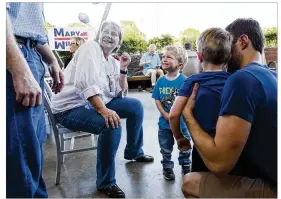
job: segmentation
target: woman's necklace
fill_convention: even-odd
[[[114,75],[116,69],[113,64],[110,64],[108,58],[105,62],[105,67],[106,77],[108,78],[109,86],[109,91],[112,92],[115,90],[115,87],[114,80],[115,82]]]

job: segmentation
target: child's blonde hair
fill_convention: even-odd
[[[210,28],[201,33],[198,39],[197,40],[197,51],[203,55],[203,61],[205,62],[220,65],[218,64],[223,64],[227,63],[231,54],[231,50],[233,38],[230,33],[220,28]]]
[[[188,60],[188,57],[185,49],[179,46],[166,46],[164,49],[164,51],[168,51],[172,53],[176,58],[179,63],[182,64],[182,68],[181,66],[180,69],[184,68],[187,64]]]

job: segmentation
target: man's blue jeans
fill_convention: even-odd
[[[56,114],[57,121],[67,128],[68,128],[74,131],[82,131],[95,134],[99,134],[97,153],[97,188],[102,189],[116,183],[115,174],[115,157],[120,142],[121,134],[121,127],[115,129],[106,127],[104,118],[92,107],[88,108],[83,107],[79,107],[71,110]],[[126,118],[127,144],[125,149],[124,156],[133,159],[141,156],[144,154],[142,149],[143,143],[143,129],[142,125],[143,121],[143,107],[140,101],[133,98],[126,97],[124,98],[115,98],[105,106],[108,108],[117,112],[120,118]]]
[[[6,192],[8,198],[44,198],[48,197],[44,181],[42,177],[42,172],[44,159],[43,158],[42,145],[46,139],[46,130],[44,112],[44,107],[43,102],[40,106],[32,107],[26,107],[21,104],[16,102],[16,94],[14,89],[12,77],[9,71],[6,69],[6,148]],[[21,51],[23,55],[28,63],[33,75],[44,92],[44,77],[45,69],[41,57],[38,52],[28,44],[26,45],[19,45]],[[43,92],[42,93],[42,100],[43,98]]]
[[[174,138],[171,130],[169,129],[163,129],[159,128],[158,133],[159,144],[161,149],[160,151],[163,157],[162,161],[161,162],[163,166],[163,168],[174,168],[174,163],[171,159],[174,143]],[[181,152],[179,152],[179,158],[178,156],[179,165],[184,165],[191,164],[191,149],[189,149],[189,150]],[[187,129],[182,129],[184,136],[191,140],[190,134],[189,133]]]

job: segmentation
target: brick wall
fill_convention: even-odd
[[[265,48],[265,55],[267,63],[272,62],[270,61],[274,61],[278,62],[278,56],[277,58],[278,49],[276,48]]]

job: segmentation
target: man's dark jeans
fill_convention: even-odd
[[[46,139],[46,129],[44,113],[44,108],[43,101],[40,106],[32,107],[25,107],[20,103],[16,103],[16,95],[13,84],[12,77],[9,71],[7,69],[6,74],[6,143],[6,187],[7,197],[12,198],[44,198],[48,197],[45,184],[42,176],[43,162],[44,162],[42,149],[42,145]],[[44,77],[45,69],[41,57],[37,51],[30,46],[30,41],[28,40],[26,45],[19,45],[21,51],[23,55],[28,63],[32,73],[42,90],[42,98],[43,100],[44,82]]]

